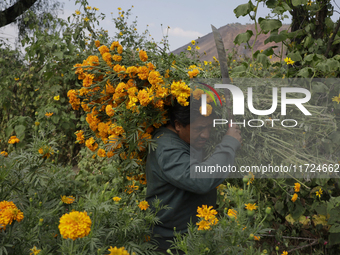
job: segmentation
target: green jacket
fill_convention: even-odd
[[[157,215],[162,223],[161,225],[156,225],[153,230],[153,234],[158,234],[165,239],[156,238],[160,243],[160,247],[164,249],[169,248],[170,243],[164,241],[173,238],[174,227],[176,227],[176,232],[187,232],[187,225],[191,219],[193,223],[197,223],[197,207],[203,205],[216,206],[217,193],[216,187],[224,181],[224,178],[190,178],[190,170],[200,162],[190,160],[190,145],[185,142],[174,132],[165,127],[161,127],[154,132],[153,137],[157,144],[157,149],[149,153],[146,162],[146,168],[147,190],[146,199],[150,205],[155,198],[161,199],[161,204],[169,205],[172,208],[168,210],[161,210]],[[225,135],[209,159],[199,164],[212,165],[233,165],[236,151],[240,146],[240,142],[236,139],[230,136]]]

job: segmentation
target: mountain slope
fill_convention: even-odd
[[[237,35],[245,32],[248,30],[252,30],[255,35],[255,24],[249,24],[243,25],[239,23],[232,23],[234,24],[229,24],[218,29],[221,35],[225,48],[227,52],[231,52],[234,47],[237,52],[238,57],[244,55],[250,57],[252,52],[248,49],[245,49],[245,44],[241,45],[234,45],[234,40]],[[214,56],[217,58],[217,52],[213,35],[212,32],[208,34],[195,40],[197,44],[200,48],[198,51],[200,52],[202,60],[212,61]],[[273,42],[265,45],[264,42],[269,36],[269,33],[259,35],[255,43],[254,48],[254,52],[257,50],[263,50],[271,46],[277,46],[279,47],[273,50],[277,55],[281,49],[282,44],[280,43],[277,44]],[[187,46],[196,47],[189,43],[171,52],[176,54],[187,51]],[[283,25],[281,30],[288,29],[290,25]],[[254,41],[255,36],[253,36],[250,41],[250,45],[252,45]],[[206,52],[206,54],[203,53]]]

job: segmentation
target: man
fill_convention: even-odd
[[[170,123],[165,126],[158,129],[154,132],[153,137],[156,140],[157,146],[156,150],[149,152],[146,164],[147,191],[146,198],[150,205],[156,198],[161,200],[161,204],[168,205],[172,209],[166,210],[162,210],[157,214],[162,224],[154,226],[153,233],[161,237],[154,237],[159,243],[160,249],[164,251],[169,248],[171,244],[168,240],[173,240],[174,234],[174,227],[176,227],[176,232],[187,233],[187,225],[191,219],[193,223],[197,223],[197,207],[204,205],[216,207],[217,192],[215,188],[225,180],[222,178],[190,178],[190,170],[193,170],[196,165],[234,165],[235,151],[241,146],[241,140],[240,129],[236,126],[229,128],[222,140],[216,147],[214,152],[206,161],[201,161],[197,157],[193,158],[190,154],[190,149],[199,155],[209,138],[212,126],[213,114],[207,117],[200,114],[199,110],[199,102],[196,100],[191,100],[190,106],[184,107],[177,103],[170,109]]]

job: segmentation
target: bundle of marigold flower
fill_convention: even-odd
[[[13,220],[15,220],[19,222],[24,218],[23,211],[22,213],[13,202],[3,200],[5,201],[0,202],[0,230],[5,230],[7,225],[8,225],[12,224]]]
[[[86,236],[90,233],[91,229],[91,226],[92,222],[90,218],[87,214],[87,212],[82,212],[74,211],[67,214],[64,214],[60,219],[60,223],[58,227],[61,235],[62,235],[64,239],[70,238],[70,239],[74,240],[78,238],[82,238]]]
[[[140,50],[138,54],[129,49],[123,49],[119,42],[113,42],[110,47],[97,43],[99,54],[90,56],[80,64],[75,65],[75,72],[82,83],[82,88],[68,91],[69,102],[74,110],[83,109],[86,114],[86,120],[92,132],[86,135],[82,129],[76,132],[77,142],[82,143],[100,157],[113,158],[119,168],[124,172],[123,160],[130,166],[124,176],[137,176],[144,171],[146,151],[151,142],[151,132],[167,122],[167,113],[164,106],[170,105],[172,100],[176,99],[181,105],[188,105],[187,99],[190,95],[190,87],[181,79],[175,80],[171,75],[170,69],[163,70],[156,67],[146,51]],[[185,77],[189,79],[189,74]]]

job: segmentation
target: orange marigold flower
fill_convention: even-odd
[[[84,138],[85,140],[84,136],[84,132],[81,130],[79,130],[74,133],[77,137],[76,139],[80,145],[81,144],[84,143]]]
[[[115,246],[114,249],[111,245],[109,250],[108,248],[108,251],[110,251],[110,254],[107,255],[129,255],[128,251],[127,250],[126,251],[124,247],[118,248]]]
[[[87,139],[85,143],[86,147],[88,147],[91,151],[95,151],[98,147],[98,145],[95,141],[93,137],[89,138],[88,141]]]
[[[113,108],[112,109],[112,105],[108,104],[105,109],[107,115],[111,117],[115,114],[115,112]]]
[[[50,117],[54,114],[53,112],[47,113],[49,112],[45,113],[45,116],[49,118]]]
[[[5,157],[9,156],[7,155],[9,154],[5,151],[2,151],[0,154],[1,155]]]
[[[115,50],[116,47],[120,46],[119,42],[118,41],[114,41],[114,43],[113,41],[110,47],[111,50]]]
[[[10,225],[15,220],[18,222],[22,221],[22,220],[24,217],[23,212],[19,209],[17,207],[12,201],[8,201],[2,200],[4,201],[0,202],[0,230],[3,229],[5,230],[7,225]]]
[[[95,41],[95,46],[98,48],[100,45],[100,41],[98,40]]]
[[[195,89],[193,93],[193,95],[194,99],[199,100],[200,100],[202,94],[204,94],[204,91],[201,89]]]
[[[199,222],[195,224],[199,226],[198,230],[208,230],[212,227],[210,227],[210,223],[208,221],[202,220]]]
[[[144,200],[145,201],[141,201],[138,206],[140,206],[138,207],[142,210],[146,210],[149,206],[148,202]]]
[[[99,51],[101,55],[102,55],[107,52],[109,52],[109,48],[105,45],[103,45],[97,49],[99,50]]]
[[[61,196],[61,201],[66,204],[71,204],[75,201],[75,197],[71,196],[67,196],[63,195],[65,196]]]
[[[294,183],[294,190],[295,192],[299,192],[300,190],[301,184],[299,183]]]
[[[295,202],[297,200],[298,196],[295,192],[293,196],[291,199],[291,201]]]
[[[144,50],[140,50],[139,52],[139,56],[140,60],[144,62],[148,60],[148,58],[147,54]]]
[[[227,214],[228,214],[229,217],[234,218],[236,219],[237,217],[237,211],[233,209],[229,209]]]
[[[98,151],[97,155],[100,157],[105,157],[106,155],[106,154],[105,150],[100,148]]]
[[[73,240],[75,240],[78,238],[82,238],[86,236],[90,233],[91,229],[91,226],[92,222],[90,218],[87,214],[87,212],[82,212],[74,211],[67,214],[64,214],[60,219],[60,223],[58,227],[60,231],[60,233],[63,237],[65,239],[69,238]]]
[[[8,142],[9,144],[13,144],[18,143],[21,141],[15,136],[11,136]]]
[[[119,62],[122,60],[122,56],[118,55],[113,55],[112,58],[114,61]]]
[[[206,104],[206,115],[203,115],[207,117],[212,113],[212,106],[210,104]],[[202,105],[199,109],[199,110],[202,115]]]

